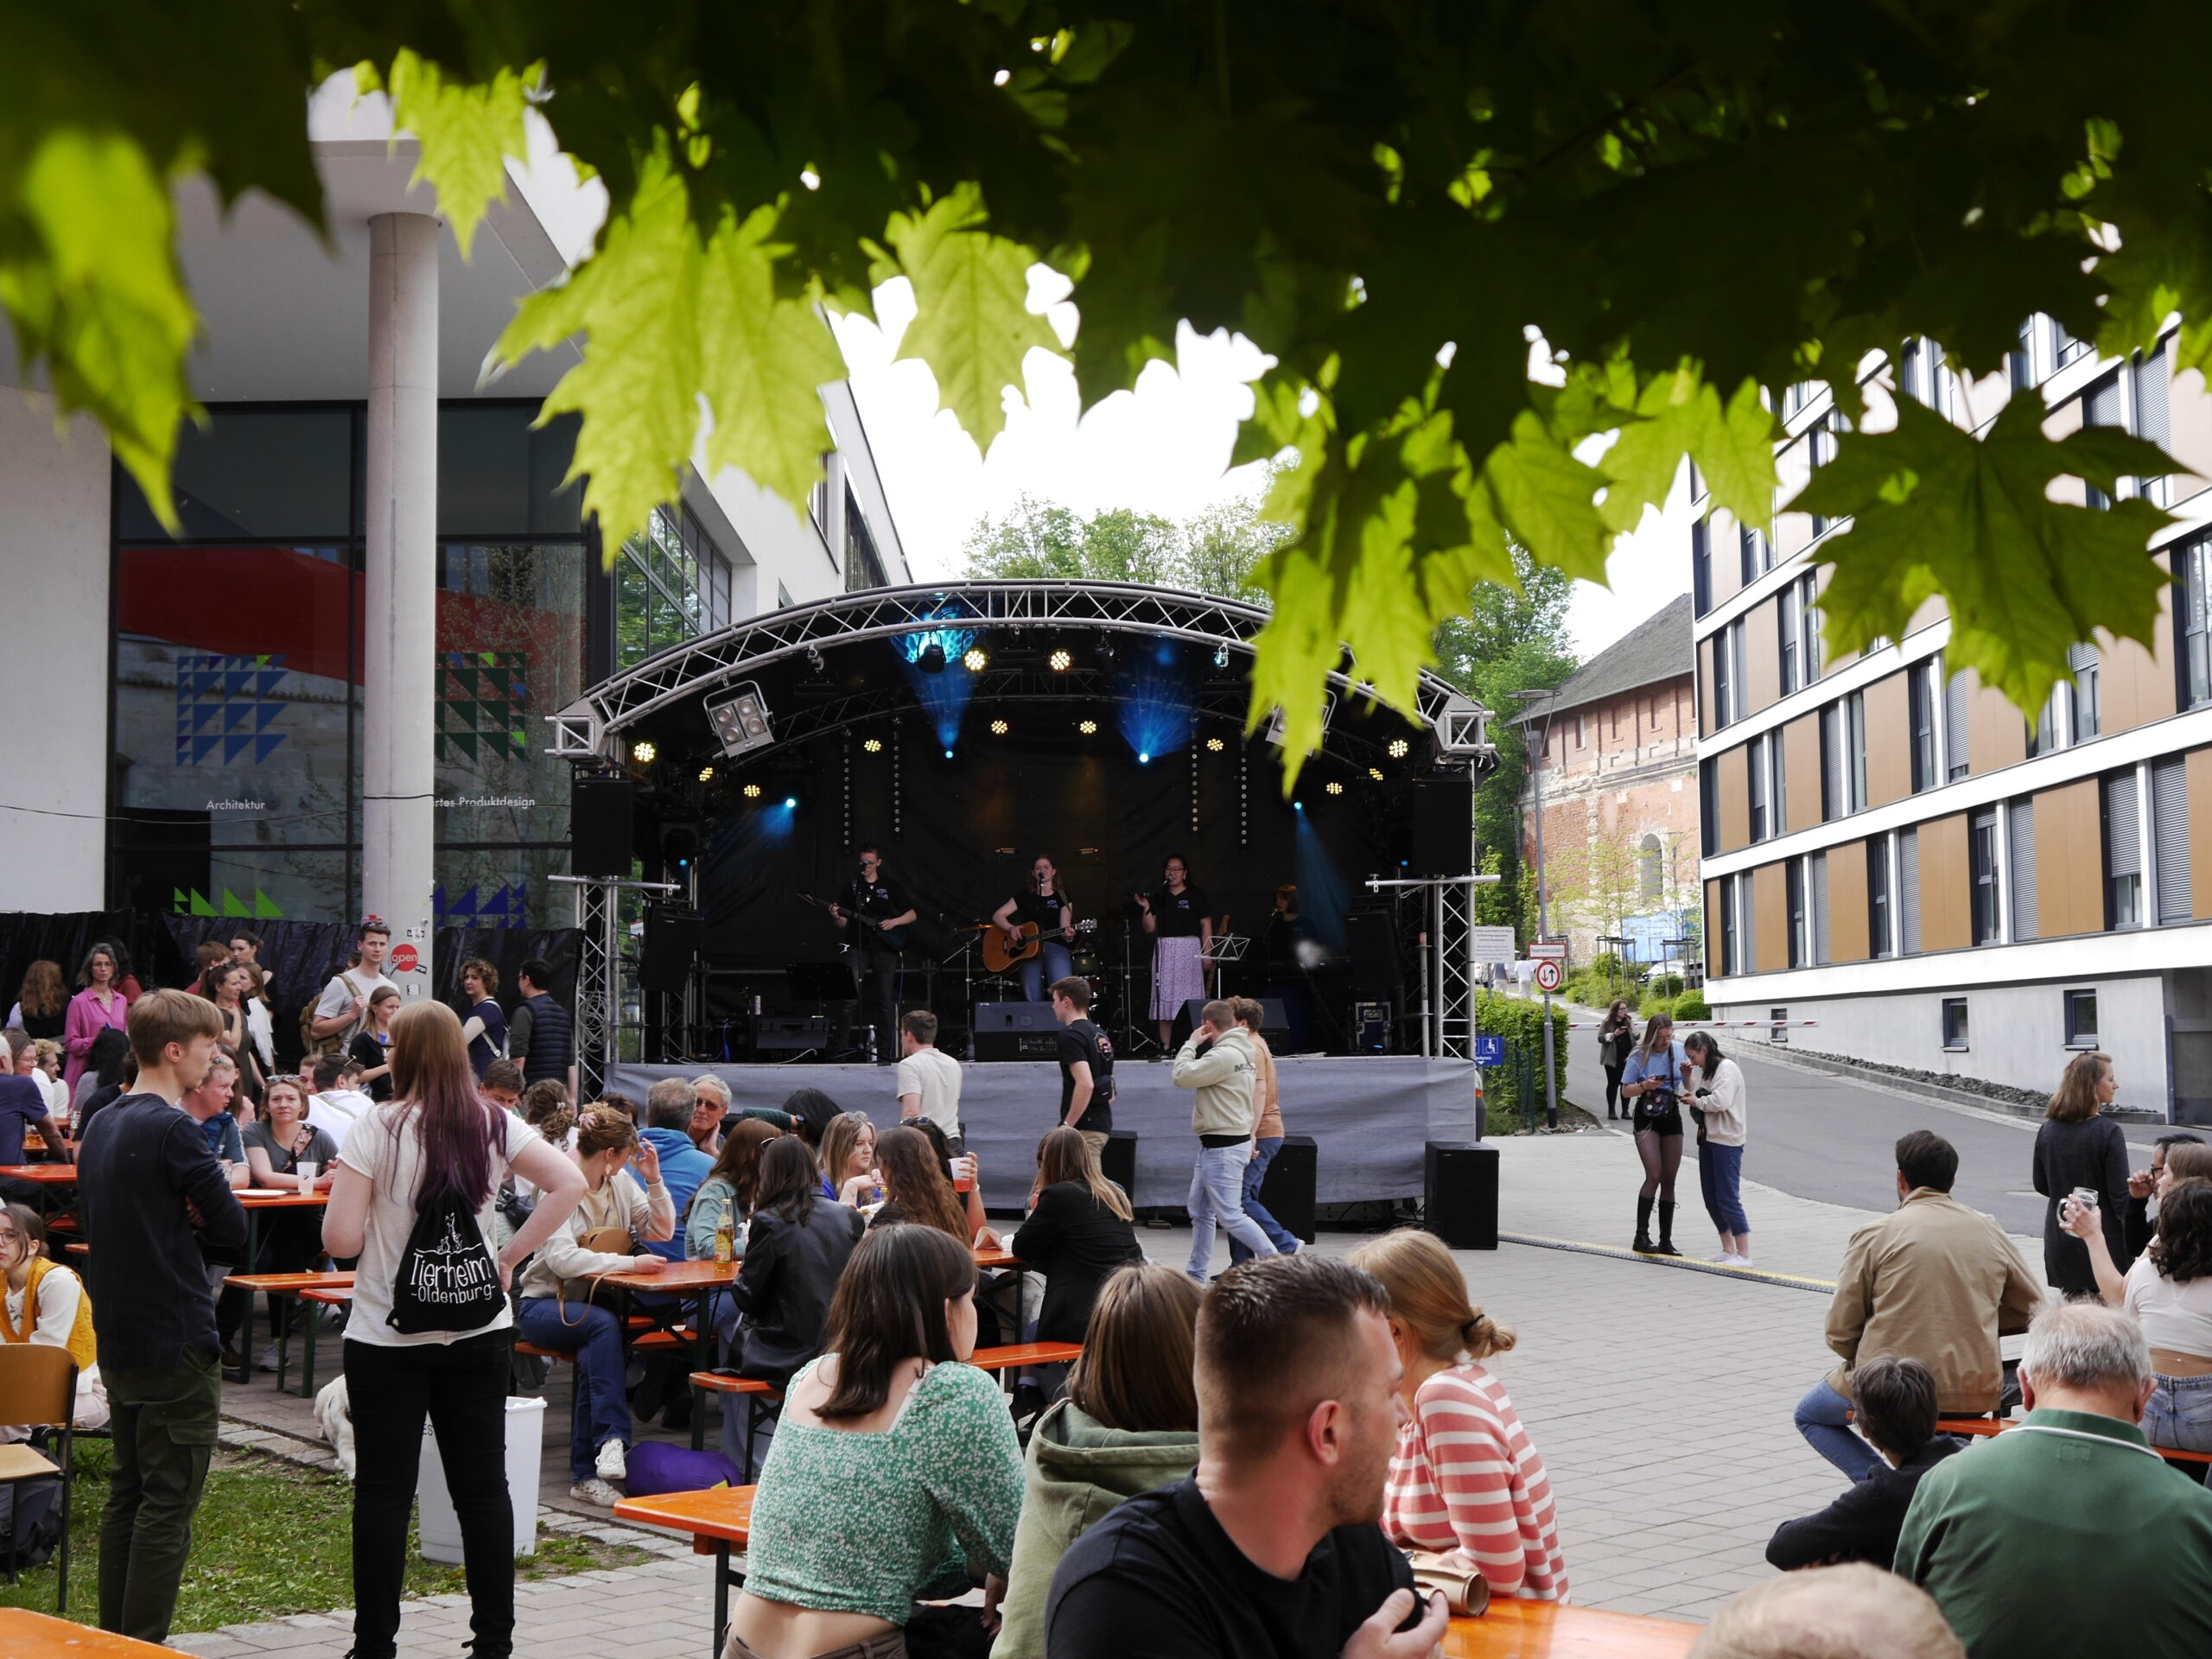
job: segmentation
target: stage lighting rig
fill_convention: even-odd
[[[1282,710],[1279,707],[1271,712],[1264,726],[1262,735],[1268,742],[1281,747],[1285,741],[1286,720]],[[1321,720],[1321,730],[1323,737],[1326,736],[1336,699],[1333,693],[1325,693]]]
[[[981,674],[988,665],[989,657],[981,646],[971,646],[962,655],[963,666],[971,673]]]
[[[715,775],[715,768],[710,764],[702,767],[698,774],[698,781],[703,784],[711,782]]]
[[[1368,770],[1371,780],[1379,783],[1386,781],[1386,777],[1383,772],[1378,767],[1370,766]]]
[[[733,696],[705,703],[706,712],[726,758],[733,759],[772,744],[773,739],[769,709],[758,686],[748,683]]]
[[[1217,736],[1205,739],[1205,748],[1209,753],[1218,753],[1224,752],[1225,747],[1224,740]]]
[[[632,760],[643,766],[649,766],[658,758],[657,746],[649,740],[637,741],[632,745],[630,752]]]
[[[1408,754],[1410,747],[1409,741],[1402,737],[1391,740],[1387,747],[1388,756],[1394,760],[1402,760]]]
[[[946,653],[941,644],[933,641],[923,647],[914,659],[916,665],[925,673],[933,675],[942,673],[946,664]]]
[[[1073,660],[1071,652],[1065,648],[1058,648],[1052,652],[1048,660],[1050,668],[1056,672],[1064,672],[1071,668]]]
[[[1080,734],[1088,736],[1096,734],[1098,729],[1097,722],[1094,720],[1085,719],[1079,722],[1077,728]]]
[[[862,747],[865,753],[874,754],[881,753],[884,746],[881,739],[874,737],[870,737],[863,741]]]
[[[1010,729],[1008,722],[1003,719],[995,719],[991,722],[990,728],[993,734],[1001,736],[1007,735]]]
[[[741,792],[744,798],[748,800],[757,800],[761,798],[763,792],[761,785],[757,783],[747,783],[743,787]]]
[[[1343,782],[1337,780],[1331,780],[1325,785],[1325,791],[1332,797],[1341,797],[1344,791]]]

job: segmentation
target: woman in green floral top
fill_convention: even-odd
[[[760,1482],[752,1515],[747,1585],[734,1611],[727,1659],[890,1659],[904,1651],[903,1630],[918,1598],[950,1599],[971,1587],[971,1564],[987,1573],[985,1620],[994,1629],[1020,1504],[1023,1465],[1009,1413],[995,1382],[969,1364],[976,1332],[974,1258],[961,1243],[933,1227],[903,1224],[872,1230],[852,1254],[830,1310],[823,1357],[795,1376]]]

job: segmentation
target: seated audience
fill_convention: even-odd
[[[955,1154],[950,1141],[940,1125],[927,1116],[905,1120],[904,1126],[914,1128],[926,1136],[947,1182],[952,1184],[966,1214],[973,1246],[979,1249],[1001,1248],[1002,1241],[989,1226],[982,1196],[978,1159],[973,1152],[963,1150]],[[963,1166],[969,1182],[965,1192],[958,1192],[959,1167]]]
[[[1950,1144],[1929,1131],[1914,1131],[1896,1142],[1897,1208],[1892,1215],[1858,1230],[1848,1243],[1827,1320],[1827,1340],[1844,1363],[1806,1395],[1796,1408],[1796,1425],[1810,1446],[1854,1481],[1882,1465],[1881,1455],[1850,1427],[1853,1367],[1864,1360],[1890,1352],[1919,1358],[1935,1375],[1942,1415],[1979,1415],[1997,1408],[2004,1386],[1998,1338],[2022,1330],[2044,1294],[2041,1281],[1999,1224],[1950,1198],[1959,1158]]]
[[[2138,1257],[2146,1249],[2153,1234],[2155,1207],[2162,1198],[2167,1175],[2168,1155],[2173,1147],[2183,1145],[2203,1146],[2202,1136],[2184,1132],[2174,1132],[2156,1139],[2147,1170],[2130,1173],[2127,1179],[2128,1198],[2123,1222],[2125,1242],[2131,1257]]]
[[[340,1054],[326,1054],[314,1058],[307,1080],[311,1083],[313,1091],[308,1098],[308,1122],[328,1135],[342,1152],[350,1127],[376,1104],[368,1094],[353,1087],[349,1080],[349,1062]]]
[[[796,1131],[809,1147],[818,1154],[831,1122],[843,1113],[841,1106],[820,1089],[803,1086],[786,1098],[782,1109],[791,1122],[787,1132]]]
[[[37,1078],[47,1093],[50,1109],[58,1121],[67,1125],[70,1123],[72,1103],[69,1091],[62,1081],[63,1052],[58,1040],[35,1038],[32,1045]]]
[[[2143,1426],[2152,1446],[2212,1453],[2212,1181],[2193,1177],[2170,1181],[2161,1196],[2155,1235],[2123,1276],[2114,1262],[2095,1212],[2069,1199],[2062,1210],[2062,1225],[2086,1243],[2104,1302],[2124,1308],[2141,1324],[2157,1383],[2143,1416]]]
[[[1000,1631],[991,1659],[1044,1659],[1044,1607],[1054,1571],[1070,1545],[1099,1518],[1127,1497],[1185,1479],[1198,1455],[1198,1406],[1192,1372],[1199,1291],[1187,1275],[1164,1267],[1139,1263],[1114,1271],[1096,1299],[1080,1357],[1069,1373],[1066,1397],[1048,1408],[1036,1424],[1027,1453],[1023,1493]]]
[[[726,1659],[813,1659],[813,1656],[897,1656],[918,1599],[963,1596],[980,1574],[987,1586],[980,1626],[974,1608],[933,1610],[933,1634],[952,1636],[951,1651],[976,1651],[1002,1592],[1022,1493],[1021,1453],[1001,1395],[989,1375],[962,1363],[975,1351],[975,1265],[966,1246],[934,1228],[910,1225],[878,1229],[852,1253],[830,1311],[823,1354],[793,1376],[753,1503],[747,1583],[733,1610]]]
[[[102,1031],[93,1040],[84,1072],[78,1080],[72,1099],[71,1122],[74,1138],[80,1141],[94,1114],[124,1095],[136,1080],[137,1066],[124,1032],[111,1028]]]
[[[1689,1659],[1962,1659],[1963,1650],[1929,1596],[1888,1572],[1863,1564],[1849,1564],[1790,1574],[1738,1595],[1724,1605],[1689,1651]]]
[[[713,1260],[715,1254],[715,1234],[723,1220],[728,1218],[734,1227],[734,1254],[743,1254],[745,1224],[753,1211],[762,1151],[780,1135],[772,1125],[752,1120],[741,1120],[721,1140],[721,1149],[706,1177],[699,1184],[687,1213],[685,1233],[687,1255],[693,1260]]]
[[[856,1207],[875,1201],[874,1175],[876,1135],[872,1122],[864,1112],[841,1113],[824,1131],[819,1150],[823,1193],[826,1198]]]
[[[1937,1396],[1934,1373],[1917,1359],[1895,1355],[1877,1357],[1857,1368],[1853,1376],[1857,1427],[1881,1455],[1885,1466],[1872,1471],[1817,1514],[1782,1523],[1767,1546],[1766,1560],[1778,1569],[1791,1570],[1840,1561],[1860,1561],[1888,1570],[1912,1495],[1923,1474],[1961,1449],[1959,1441],[1936,1433]]]
[[[524,1274],[518,1323],[520,1338],[533,1344],[574,1354],[578,1407],[572,1414],[571,1497],[611,1509],[621,1496],[614,1484],[625,1479],[632,1427],[625,1378],[626,1359],[621,1318],[575,1281],[613,1272],[652,1272],[664,1267],[660,1256],[632,1253],[633,1244],[671,1236],[676,1213],[651,1146],[639,1146],[635,1128],[624,1114],[594,1104],[580,1118],[574,1160],[586,1179],[583,1200],[543,1243]],[[634,1154],[645,1187],[617,1179]]]
[[[1421,1604],[1408,1560],[1381,1532],[1390,1450],[1397,1434],[1399,1362],[1389,1326],[1389,1298],[1373,1276],[1344,1262],[1306,1252],[1261,1258],[1226,1269],[1205,1296],[1198,1319],[1195,1368],[1201,1459],[1192,1478],[1128,1498],[1071,1545],[1054,1576],[1045,1613],[1045,1648],[1052,1659],[1128,1659],[1128,1656],[1218,1656],[1220,1659],[1338,1659],[1356,1635],[1364,1653],[1414,1659],[1429,1654],[1446,1631],[1447,1607],[1440,1593]]]
[[[481,1096],[499,1109],[518,1115],[526,1084],[520,1065],[512,1060],[501,1058],[491,1061],[485,1069],[479,1087]]]
[[[46,1091],[29,1077],[17,1074],[5,1044],[0,1042],[0,1164],[13,1166],[26,1163],[24,1146],[29,1132],[35,1128],[47,1146],[49,1157],[66,1163],[71,1160],[70,1147],[60,1127],[54,1119]],[[41,1192],[35,1183],[0,1178],[0,1198],[37,1204]]]
[[[691,1086],[679,1079],[663,1079],[649,1088],[640,1141],[658,1153],[660,1173],[677,1216],[686,1215],[699,1187],[713,1166],[713,1160],[695,1145],[688,1134],[692,1106]],[[651,1242],[646,1247],[667,1261],[678,1262],[687,1259],[686,1238],[680,1230],[668,1240]]]
[[[734,1099],[728,1084],[710,1072],[691,1081],[692,1111],[686,1131],[697,1149],[710,1158],[719,1155],[723,1137],[723,1125]]]
[[[2155,1383],[2142,1331],[2132,1315],[2088,1300],[2048,1305],[2031,1324],[2018,1371],[2028,1414],[2024,1422],[1924,1474],[1905,1518],[1892,1569],[1929,1591],[1973,1659],[2069,1659],[2110,1653],[2133,1659],[2197,1659],[2212,1651],[2212,1491],[2162,1463],[2138,1425]]]
[[[1121,1268],[1144,1259],[1133,1227],[1131,1205],[1125,1193],[1101,1173],[1096,1154],[1079,1131],[1062,1126],[1048,1132],[1039,1143],[1039,1173],[1030,1198],[1029,1213],[1007,1248],[1025,1266],[1045,1275],[1045,1289],[1033,1339],[1055,1342],[1083,1342],[1103,1284]]]
[[[1494,1595],[1545,1600],[1565,1600],[1568,1586],[1547,1471],[1503,1386],[1481,1362],[1513,1348],[1516,1338],[1471,1302],[1460,1268],[1444,1243],[1427,1232],[1402,1228],[1357,1248],[1348,1259],[1381,1281],[1389,1298],[1389,1325],[1402,1370],[1397,1392],[1407,1411],[1390,1467],[1382,1522],[1384,1533],[1402,1548],[1446,1554],[1482,1573]]]
[[[92,1307],[78,1274],[44,1255],[47,1236],[44,1221],[29,1206],[10,1203],[0,1205],[0,1279],[4,1279],[4,1293],[0,1293],[0,1342],[67,1348],[78,1367],[73,1418],[77,1428],[105,1427],[110,1416],[105,1390],[99,1372]],[[28,1438],[25,1427],[0,1427],[0,1442]]]
[[[338,1149],[331,1137],[306,1122],[306,1101],[297,1076],[280,1073],[265,1085],[262,1117],[239,1131],[252,1185],[272,1190],[328,1192],[334,1183]],[[308,1270],[321,1250],[321,1212],[313,1209],[279,1209],[264,1215],[260,1232],[260,1255],[252,1271],[291,1273]],[[276,1370],[276,1336],[289,1329],[296,1298],[268,1297],[272,1339],[258,1362],[264,1371]],[[302,1161],[315,1166],[311,1175],[299,1168]]]
[[[731,1294],[745,1323],[742,1374],[784,1388],[792,1374],[821,1353],[824,1325],[839,1280],[866,1228],[856,1211],[822,1198],[818,1169],[802,1139],[785,1135],[769,1143],[761,1154],[758,1200],[749,1224],[742,1268]]]
[[[930,1140],[918,1128],[901,1125],[885,1130],[876,1148],[876,1173],[885,1196],[870,1224],[877,1226],[911,1223],[933,1226],[968,1247],[971,1240],[965,1208],[941,1166]]]

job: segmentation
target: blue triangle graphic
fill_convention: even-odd
[[[194,740],[192,760],[194,765],[204,763],[220,744],[221,740],[219,736],[197,738]]]
[[[273,720],[283,712],[287,704],[282,702],[263,703],[257,706],[256,731],[264,731]]]
[[[257,763],[265,761],[269,756],[284,740],[285,734],[279,733],[260,736],[254,740],[255,752],[254,759]]]
[[[254,741],[251,735],[226,737],[223,739],[224,761],[227,764],[236,761],[241,754],[252,746]]]

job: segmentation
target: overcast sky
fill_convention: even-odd
[[[891,361],[895,339],[912,315],[911,296],[902,278],[877,292],[883,327],[850,317],[836,323],[851,381],[912,571],[921,580],[956,574],[969,533],[980,516],[1003,514],[1023,493],[1086,513],[1122,505],[1176,519],[1255,488],[1257,467],[1228,469],[1236,426],[1252,408],[1248,383],[1263,371],[1266,357],[1242,338],[1179,332],[1179,365],[1151,364],[1132,393],[1115,394],[1079,420],[1072,369],[1040,351],[1029,354],[1028,403],[1010,404],[1007,428],[985,456],[938,404],[935,380],[920,361]],[[1611,588],[1578,582],[1569,613],[1576,649],[1586,661],[1688,588],[1688,514],[1680,490],[1667,516],[1648,515],[1639,532],[1619,541],[1609,565]],[[1046,311],[1065,340],[1072,337],[1072,308],[1053,303]],[[1033,289],[1033,305],[1057,297],[1042,285]]]

